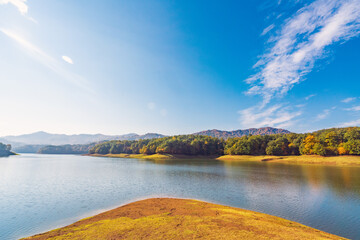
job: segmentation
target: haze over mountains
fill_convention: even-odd
[[[155,133],[149,133],[142,135],[137,134],[133,133],[122,135],[114,135],[92,134],[81,134],[75,135],[57,134],[53,134],[42,131],[38,132],[16,136],[6,136],[0,138],[0,142],[13,145],[13,147],[17,147],[27,145],[54,145],[77,144],[87,144],[97,142],[112,140],[130,140],[149,139],[165,137],[166,136],[161,134]],[[232,137],[239,137],[250,134],[255,135],[285,134],[290,132],[287,130],[268,127],[263,128],[254,128],[242,130],[228,131],[215,130],[210,130],[194,133],[194,135],[206,135],[214,137],[226,139]]]
[[[53,134],[42,131],[38,132],[16,136],[6,136],[0,138],[0,142],[8,143],[15,146],[26,145],[53,145],[76,144],[86,144],[110,140],[131,140],[146,139],[159,138],[164,137],[164,135],[155,133],[148,133],[144,135],[140,135],[133,133],[122,135],[114,135],[92,134],[81,134],[75,135],[57,134]]]

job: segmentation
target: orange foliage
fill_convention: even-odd
[[[347,151],[344,147],[340,146],[342,147],[338,147],[338,151],[339,155],[345,155],[349,153]]]

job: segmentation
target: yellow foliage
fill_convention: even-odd
[[[349,153],[347,151],[344,147],[340,146],[342,147],[338,147],[338,151],[339,155],[345,155]]]
[[[314,151],[313,150],[315,145],[318,141],[316,139],[314,135],[308,135],[304,140],[304,146],[303,153],[306,154],[314,154]]]

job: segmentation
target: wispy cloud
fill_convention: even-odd
[[[265,35],[275,27],[275,24],[272,24],[270,25],[264,29],[262,33],[261,32],[261,36],[264,36]]]
[[[35,23],[38,23],[35,19],[29,16],[27,16],[28,10],[29,8],[27,4],[27,0],[0,0],[0,5],[11,4],[16,7],[21,14],[22,15],[29,20]]]
[[[295,122],[295,118],[301,115],[302,111],[297,110],[293,111],[291,109],[280,104],[264,109],[260,107],[254,107],[248,108],[244,110],[239,111],[240,117],[240,121],[243,128],[256,127],[264,127],[268,126],[273,127],[278,127],[282,128],[292,126]]]
[[[360,111],[360,106],[356,106],[349,108],[345,109],[345,110],[350,111]]]
[[[66,56],[62,56],[62,59],[66,62],[70,64],[73,64],[73,61],[70,57]]]
[[[348,103],[356,100],[356,98],[354,97],[348,97],[350,98],[346,98],[341,101],[341,102],[346,103]]]
[[[309,95],[306,97],[305,98],[306,102],[307,101],[312,98],[316,96],[316,94],[312,94],[310,95]]]
[[[27,14],[28,10],[28,8],[27,3],[26,5],[27,0],[0,0],[0,4],[11,4],[17,8],[19,12],[23,15]]]
[[[315,119],[317,121],[319,121],[325,119],[329,116],[330,112],[330,111],[329,109],[325,109],[324,111],[323,109],[323,112],[317,115]]]
[[[266,52],[254,66],[258,72],[246,80],[252,86],[248,91],[249,94],[258,94],[263,96],[264,104],[268,103],[274,95],[282,95],[286,93],[296,84],[303,80],[303,77],[313,69],[315,61],[321,58],[325,57],[327,48],[337,42],[344,42],[359,34],[360,26],[360,0],[317,0],[302,8],[291,17],[287,19],[279,31],[277,35],[269,40],[270,46]]]
[[[89,92],[94,92],[90,87],[88,82],[82,77],[69,71],[62,67],[62,65],[55,59],[46,53],[41,49],[35,45],[26,40],[17,34],[9,30],[4,29],[0,29],[0,31],[8,37],[16,42],[34,59],[51,70],[56,73],[60,76],[65,80]]]
[[[360,119],[352,121],[349,122],[346,122],[341,124],[340,127],[348,127],[359,126],[360,124]]]

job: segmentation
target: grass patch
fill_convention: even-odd
[[[229,161],[246,161],[267,162],[272,163],[274,162],[288,164],[295,164],[306,165],[310,164],[321,165],[346,166],[360,166],[360,156],[338,156],[326,157],[314,155],[289,156],[258,156],[236,155],[225,155],[218,158],[218,160]]]
[[[215,159],[219,156],[202,156],[184,155],[164,154],[154,154],[150,155],[142,154],[107,154],[103,155],[99,154],[87,154],[87,156],[105,157],[122,158],[133,158],[142,159],[159,160],[163,160],[182,159]]]
[[[88,156],[106,157],[121,158],[135,158],[139,159],[160,160],[187,159],[202,159],[204,160],[209,159],[225,161],[253,161],[258,162],[277,163],[305,165],[311,164],[322,165],[345,166],[360,166],[360,156],[338,156],[326,157],[314,155],[288,156],[268,156],[236,155],[210,156],[195,156],[183,155],[161,154],[146,155],[144,154],[108,154],[104,155],[96,154],[88,154]]]
[[[193,200],[161,198],[156,198],[135,202],[103,213],[90,218],[83,219],[71,225],[45,233],[26,238],[31,240],[56,239],[60,240],[65,239],[143,239],[192,239],[196,238],[201,239],[344,239],[337,236],[317,230],[295,222],[290,221],[277,217],[250,211]]]

